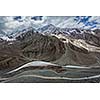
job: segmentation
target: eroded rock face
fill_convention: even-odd
[[[100,38],[98,36],[91,34],[89,34],[85,33],[84,39],[85,38],[84,40],[86,40],[86,42],[92,45],[99,46],[100,46]]]
[[[96,36],[100,37],[100,29],[95,29],[94,31]]]
[[[100,52],[93,51],[90,52],[88,49],[86,44],[90,45],[97,47],[98,47],[98,51],[99,51],[99,39],[98,37],[93,35],[94,34],[90,34],[84,33],[84,34],[83,38],[76,37],[73,39],[73,37],[70,37],[70,39],[67,35],[64,39],[64,40],[55,36],[49,35],[44,35],[39,33],[35,33],[31,30],[26,33],[23,33],[17,37],[16,36],[16,40],[14,41],[7,42],[7,41],[0,42],[0,69],[12,68],[13,67],[18,67],[27,63],[31,61],[39,61],[37,60],[52,62],[61,66],[66,65],[73,65],[86,66],[88,67],[92,65],[93,66],[100,66]],[[80,39],[85,42],[85,43],[84,47],[80,46],[79,45],[82,45],[81,42],[79,44],[75,45],[74,42],[66,42],[66,38],[69,41],[73,40],[77,41],[79,39]],[[94,47],[93,48],[89,47],[91,48],[89,49],[94,49]]]
[[[14,44],[4,43],[5,44],[0,44],[0,69],[4,69],[13,67],[20,66],[20,65],[25,63],[26,62],[28,61],[24,59],[21,53],[21,51],[18,44]]]
[[[90,33],[91,32],[87,33],[89,32],[85,32],[82,34],[78,34],[74,33],[69,36],[72,38],[77,39],[81,39],[92,45],[99,46],[100,46],[100,33],[98,32],[94,34]]]
[[[55,37],[43,36],[34,36],[34,37],[30,42],[30,40],[27,42],[31,44],[23,47],[25,48],[21,47],[24,49],[22,51],[23,55],[29,58],[32,58],[41,60],[52,61],[57,59],[62,56],[65,52],[65,48],[64,43],[60,41],[60,40]],[[22,45],[27,44],[23,42]]]
[[[53,61],[60,58],[65,52],[65,48],[64,43],[57,38],[56,37],[48,36],[44,36],[41,34],[33,34],[33,33],[30,35],[26,35],[26,37],[20,37],[24,39],[19,40],[20,36],[16,41],[14,41],[11,43],[7,42],[3,44],[1,42],[0,53],[0,63],[1,69],[5,68],[16,67],[20,66],[31,61],[38,60]]]

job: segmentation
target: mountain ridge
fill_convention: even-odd
[[[14,31],[7,36],[8,35],[1,36],[0,38],[6,40],[6,38],[9,38],[7,39],[9,42],[11,38],[11,40],[14,39],[15,41],[16,37],[20,36],[20,35],[28,32],[29,31],[34,31],[34,33],[38,33],[46,35],[50,35],[54,34],[57,35],[61,34],[68,35],[75,35],[80,34],[78,35],[86,33],[91,34],[98,35],[98,34],[100,31],[99,29],[90,30],[88,29],[83,29],[79,28],[81,29],[77,28],[60,28],[55,26],[51,24],[44,26],[40,28],[36,29],[32,27],[24,28],[20,30],[20,29],[16,31]]]

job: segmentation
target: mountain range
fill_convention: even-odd
[[[24,33],[26,33],[31,30],[35,32],[33,33],[38,33],[48,35],[56,35],[60,34],[64,35],[79,36],[80,36],[80,34],[88,33],[89,34],[97,35],[97,33],[99,37],[99,34],[98,34],[100,31],[100,29],[96,29],[92,30],[90,29],[76,28],[60,28],[55,26],[51,24],[50,24],[48,25],[47,25],[37,29],[32,27],[25,28],[27,27],[18,30],[14,30],[14,31],[8,34],[4,33],[3,32],[0,36],[0,38],[4,40],[11,41],[15,39],[17,37]]]
[[[48,24],[38,28],[28,25],[30,26],[24,27],[23,25],[18,27],[7,34],[5,31],[1,32],[0,37],[0,81],[7,82],[25,82],[26,79],[26,82],[40,82],[44,81],[48,82],[52,79],[52,82],[69,82],[74,81],[74,82],[86,80],[92,81],[90,80],[93,79],[92,82],[96,79],[96,82],[98,78],[100,83],[100,72],[100,29],[98,28],[89,28],[77,27],[79,28],[73,27],[59,27],[56,25],[50,24]],[[79,23],[83,23],[85,24],[84,20],[82,19],[79,21],[76,20],[80,17],[75,17],[77,18],[75,20]],[[33,17],[32,20],[42,20],[42,15],[41,18]],[[13,19],[22,22],[22,21],[21,17],[16,17],[18,18]],[[85,20],[87,21],[92,17],[86,17]]]
[[[100,30],[90,30],[74,28],[60,28],[53,26],[55,25],[50,24],[50,25],[45,26],[36,30],[36,29],[31,27],[23,30],[11,33],[7,38],[1,38],[0,41],[0,50],[1,54],[0,55],[1,59],[1,63],[0,61],[2,67],[6,65],[4,64],[8,64],[9,67],[13,66],[14,67],[19,65],[23,63],[35,60],[40,60],[52,62],[52,61],[57,64],[60,64],[61,66],[70,64],[71,65],[90,66],[94,64],[94,66],[99,66],[98,60],[99,58],[100,50],[99,52],[100,46]],[[17,63],[12,64],[12,60]],[[3,62],[2,60],[3,58]],[[10,63],[7,63],[8,62]]]
[[[20,31],[26,29],[30,27],[37,29],[44,27],[45,27],[45,28],[51,24],[52,25],[56,27],[63,28],[68,28],[89,29],[89,30],[100,29],[100,16],[6,16],[8,17],[1,16],[0,19],[0,37],[4,35],[8,35],[14,32]]]

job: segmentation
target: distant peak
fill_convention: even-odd
[[[55,28],[57,27],[52,24],[49,24],[42,27],[43,28]]]

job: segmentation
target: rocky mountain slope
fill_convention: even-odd
[[[31,28],[27,31],[20,32],[17,36],[15,36],[13,41],[8,41],[1,39],[0,44],[0,69],[4,69],[9,68],[18,67],[31,61],[38,61],[38,60],[51,62],[57,64],[61,66],[70,65],[75,65],[91,67],[99,67],[100,65],[100,40],[99,35],[98,37],[99,31],[97,30],[92,31],[90,30],[72,29],[65,29],[67,30],[65,34],[60,28],[57,32],[53,31],[49,32],[47,35],[48,31],[42,32],[35,31]],[[8,37],[11,39],[12,39],[12,37]],[[49,29],[47,28],[46,28],[47,30]],[[68,31],[68,35],[67,33]],[[75,33],[76,32],[78,33]]]

